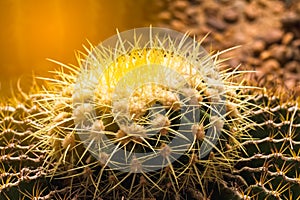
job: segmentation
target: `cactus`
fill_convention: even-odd
[[[1,199],[297,199],[299,195],[299,143],[300,115],[298,104],[284,104],[279,98],[261,95],[262,90],[234,81],[246,72],[221,70],[223,60],[218,59],[220,53],[208,54],[202,49],[201,44],[183,35],[164,29],[149,28],[119,33],[98,46],[77,55],[80,67],[70,66],[59,63],[62,67],[54,79],[45,79],[47,83],[28,97],[26,102],[21,100],[23,106],[13,103],[2,106],[1,125],[1,185],[0,195]]]
[[[58,77],[49,81],[54,83],[47,86],[45,92],[37,95],[42,97],[37,102],[46,117],[36,121],[42,129],[34,134],[39,139],[38,147],[48,152],[44,163],[58,163],[51,171],[54,179],[63,179],[71,189],[68,198],[105,198],[118,199],[123,197],[130,198],[151,198],[166,199],[179,198],[189,188],[199,188],[203,196],[209,196],[208,185],[213,184],[219,185],[225,173],[231,173],[233,163],[240,158],[238,151],[242,151],[241,141],[251,139],[246,128],[251,121],[247,118],[251,111],[244,108],[248,105],[247,96],[237,92],[248,87],[234,83],[232,80],[243,73],[241,72],[218,71],[222,61],[218,60],[218,54],[208,55],[197,42],[187,36],[164,29],[150,28],[120,33],[88,51],[88,55],[79,60],[81,68],[63,67],[70,70],[69,75],[62,70],[57,73]],[[47,164],[43,166],[48,169]]]

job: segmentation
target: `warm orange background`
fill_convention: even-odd
[[[30,76],[33,72],[39,76],[50,76],[48,71],[59,67],[45,59],[50,58],[65,63],[77,64],[74,55],[74,50],[79,50],[83,51],[82,44],[88,45],[87,40],[96,45],[101,41],[116,33],[116,27],[121,31],[137,27],[148,26],[155,23],[155,9],[154,1],[150,0],[0,0],[1,17],[0,22],[1,27],[0,36],[0,80],[1,86],[0,91],[1,97],[10,96],[10,85],[15,87],[17,79],[21,79],[22,86],[26,90],[30,82]]]

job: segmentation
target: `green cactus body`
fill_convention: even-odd
[[[251,119],[257,123],[258,128],[254,129],[249,132],[253,139],[253,140],[242,143],[245,149],[247,154],[242,154],[242,158],[237,163],[233,172],[234,175],[239,175],[246,184],[241,187],[244,194],[255,199],[299,199],[300,193],[299,161],[300,117],[300,110],[297,103],[281,103],[280,98],[275,96],[259,95],[253,99],[253,103],[257,105],[262,105],[261,109],[255,110]]]

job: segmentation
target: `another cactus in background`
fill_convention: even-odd
[[[232,175],[238,175],[243,182],[239,182],[239,188],[246,195],[255,199],[299,199],[300,195],[300,110],[297,101],[282,102],[280,98],[275,96],[259,95],[253,99],[253,103],[263,108],[255,110],[251,119],[257,123],[259,128],[249,131],[254,140],[244,142],[243,145],[246,150],[247,155],[243,154],[241,158],[236,165]]]
[[[300,195],[299,161],[300,157],[299,143],[300,139],[300,109],[296,100],[282,101],[280,97],[271,95],[263,94],[259,94],[253,95],[252,103],[258,106],[254,111],[250,118],[257,123],[249,133],[253,139],[248,141],[242,142],[245,151],[240,153],[241,158],[234,166],[232,173],[225,177],[221,183],[220,192],[215,189],[211,196],[211,199],[230,199],[243,200],[257,199],[261,200],[270,199],[289,199],[298,200]]]
[[[0,113],[0,128],[1,126],[0,136],[0,199],[31,199],[34,197],[38,197],[48,192],[48,181],[46,177],[47,173],[43,167],[44,160],[46,151],[34,147],[37,141],[32,134],[38,130],[33,126],[34,122],[27,117],[41,111],[26,97],[13,101],[11,101],[7,103],[1,102]]]

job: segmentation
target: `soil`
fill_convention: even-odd
[[[240,45],[240,47],[223,54],[221,57],[226,58],[232,58],[225,62],[229,67],[234,68],[241,64],[241,69],[246,70],[254,70],[257,72],[249,73],[250,80],[254,85],[258,85],[264,87],[268,90],[279,90],[294,96],[300,96],[300,0],[187,0],[170,0],[168,1],[162,1],[160,6],[165,8],[159,15],[160,26],[167,27],[182,32],[188,32],[199,40],[209,33],[208,37],[204,40],[203,45],[208,51],[213,50],[220,51]]]

